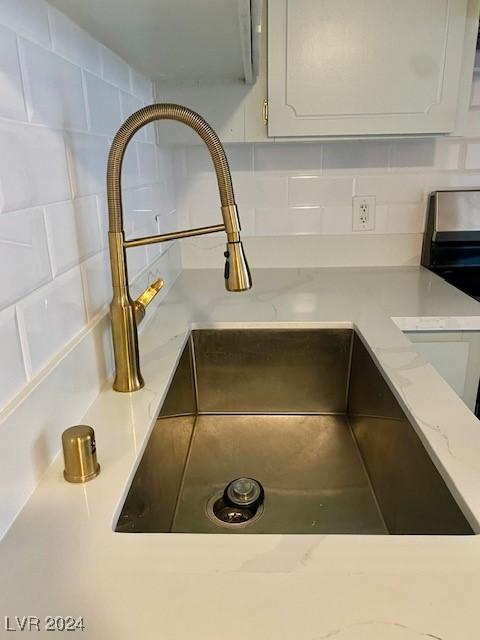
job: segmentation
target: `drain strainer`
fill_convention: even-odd
[[[263,505],[264,493],[263,489],[260,483],[253,479],[249,478],[239,478],[229,483],[222,493],[218,493],[211,497],[208,502],[206,508],[208,516],[216,525],[235,529],[244,527],[249,525],[256,521],[262,514],[264,509]]]

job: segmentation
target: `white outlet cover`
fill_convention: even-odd
[[[352,200],[352,230],[358,232],[371,231],[375,231],[375,220],[376,198],[375,196],[354,196]]]

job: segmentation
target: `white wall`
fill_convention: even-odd
[[[433,189],[469,186],[480,187],[480,78],[476,75],[473,85],[468,137],[451,139],[440,138],[364,141],[238,143],[225,146],[230,162],[243,231],[252,266],[313,266],[367,264],[418,264],[428,195]],[[218,199],[214,175],[206,150],[198,146],[184,146],[177,150],[176,173],[179,190],[177,204],[183,225],[201,226],[219,222]],[[222,252],[210,250],[221,238],[190,239],[182,244],[183,263],[185,267],[222,265]],[[374,232],[352,232],[352,199],[354,195],[376,195],[376,226]]]
[[[152,100],[152,83],[42,0],[0,0],[0,475],[0,536],[10,523],[60,447],[60,433],[81,418],[112,370],[107,308],[111,296],[107,243],[107,216],[105,192],[106,159],[111,139],[125,117]],[[170,151],[156,145],[152,125],[139,133],[127,152],[124,174],[124,197],[127,234],[149,234],[177,226]],[[177,245],[163,249],[159,247],[133,249],[129,259],[130,277],[137,291],[160,272],[170,287],[181,268]]]

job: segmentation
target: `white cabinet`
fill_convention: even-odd
[[[468,99],[468,92],[463,91],[462,84],[464,78],[471,84],[479,7],[478,1],[453,0],[269,0],[268,5],[268,136],[349,136],[451,133],[455,128],[459,110]]]
[[[423,355],[453,389],[464,401],[471,410],[475,411],[480,375],[480,331],[452,331],[448,332],[426,331],[405,332],[408,337],[414,344],[417,351]]]

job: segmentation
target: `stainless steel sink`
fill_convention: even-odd
[[[131,485],[115,530],[122,532],[424,534],[472,534],[472,530],[403,411],[359,337],[352,329],[230,329],[193,331],[181,357],[157,421]],[[261,504],[251,516],[224,521],[216,516],[219,504],[224,512],[225,489],[232,480],[243,477],[255,479],[265,492]]]

